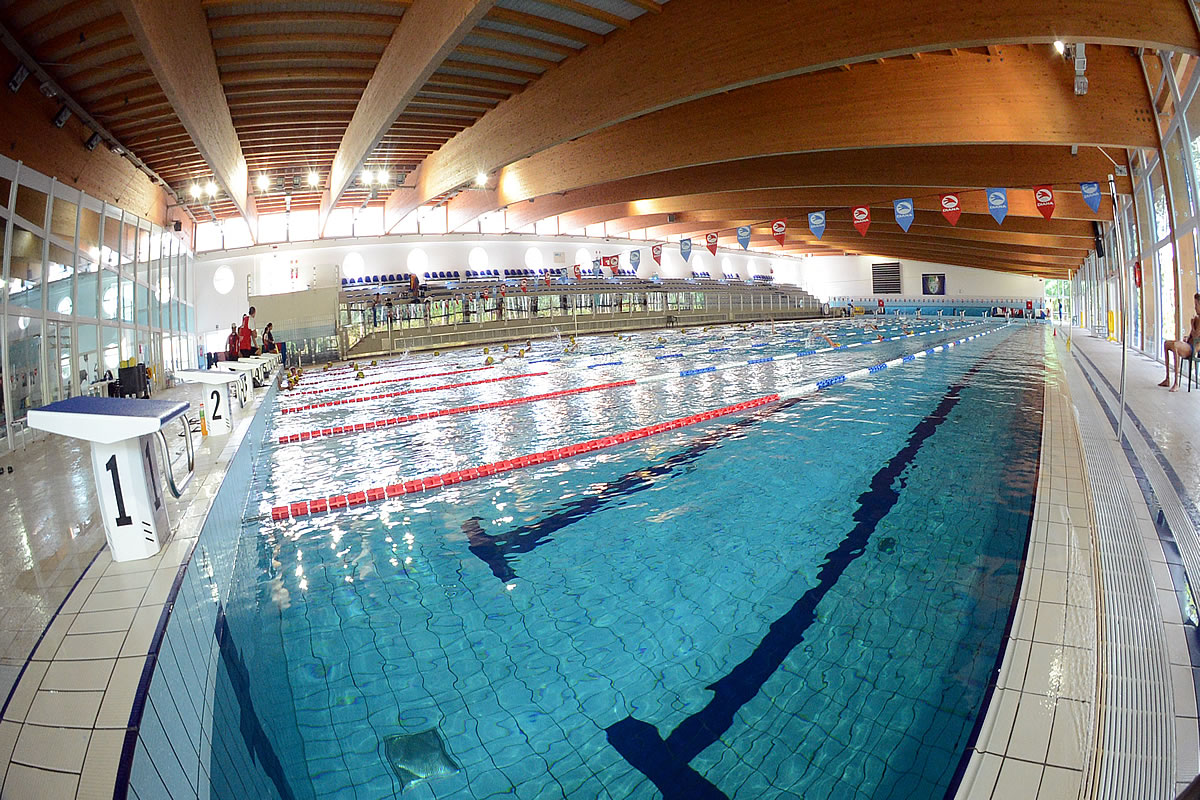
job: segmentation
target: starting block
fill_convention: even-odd
[[[154,556],[170,533],[168,516],[161,490],[161,467],[173,497],[179,497],[194,475],[194,450],[186,412],[190,405],[184,402],[79,396],[28,411],[28,423],[30,427],[91,442],[93,473],[107,539],[114,561],[128,561]],[[163,428],[175,419],[183,423],[188,471],[182,482],[177,484]]]
[[[243,380],[240,373],[215,369],[213,370],[182,370],[174,373],[175,377],[184,382],[205,384],[205,399],[200,411],[205,421],[206,435],[225,435],[231,432],[233,415],[230,394],[230,384],[240,384]]]

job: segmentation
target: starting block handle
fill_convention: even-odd
[[[171,458],[167,441],[162,429],[156,432],[162,455],[165,475],[167,479],[168,487],[174,497],[178,500],[195,475],[195,464],[194,447],[191,432],[191,421],[185,414],[176,418],[182,422],[185,441],[185,452],[187,464],[187,472],[181,484],[176,481],[174,473],[174,463]]]

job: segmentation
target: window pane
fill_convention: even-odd
[[[123,274],[132,274],[135,259],[137,242],[137,227],[138,217],[131,215],[125,215],[122,226],[120,256],[120,263]]]
[[[42,256],[43,242],[42,238],[18,226],[14,228],[10,266],[9,305],[41,309],[41,286],[43,278],[43,269]]]
[[[112,320],[117,319],[118,301],[118,276],[109,269],[102,269],[100,273],[101,277],[101,319]]]
[[[111,377],[115,378],[120,364],[119,339],[119,332],[117,328],[105,325],[102,330],[103,342],[102,364],[106,374],[111,372]]]
[[[120,317],[124,322],[133,322],[134,306],[133,285],[130,279],[122,276],[119,283]]]
[[[11,180],[0,176],[0,208],[7,208],[9,205],[9,198],[11,190]],[[0,415],[0,421],[4,420],[3,419],[2,415]]]
[[[49,247],[47,268],[48,302],[48,310],[63,314],[71,314],[73,310],[72,287],[73,263],[74,253],[51,243]]]
[[[1166,196],[1162,182],[1160,170],[1156,169],[1151,174],[1153,206],[1155,227],[1155,241],[1159,241],[1170,235],[1170,222],[1167,215]]]
[[[137,319],[137,325],[149,325],[149,292],[148,288],[140,283],[134,285]]]
[[[1182,132],[1176,131],[1165,143],[1166,162],[1171,183],[1171,197],[1177,225],[1192,215],[1192,211],[1187,184],[1190,172],[1183,160]]]
[[[69,244],[73,244],[75,236],[77,205],[56,196],[52,201],[51,232]]]
[[[85,207],[82,212],[79,227],[79,240],[76,247],[87,257],[90,262],[98,263],[100,257],[99,244],[99,231],[100,217],[99,213]]]
[[[98,370],[99,361],[98,352],[98,330],[95,324],[77,325],[78,344],[77,349],[76,377],[80,388],[86,388],[88,384],[97,381],[100,376]]]
[[[1176,337],[1175,315],[1174,246],[1170,243],[1166,243],[1157,253],[1157,262],[1160,293],[1161,335],[1161,342]]]
[[[29,222],[38,226],[45,226],[45,206],[47,198],[46,194],[24,185],[18,185],[16,208],[16,213]]]
[[[116,269],[120,262],[119,252],[120,248],[120,230],[121,226],[119,210],[115,216],[110,208],[104,216],[103,225],[103,242],[100,263]]]
[[[41,324],[39,318],[22,315],[10,314],[8,318],[8,350],[10,371],[7,377],[13,410],[10,419],[19,419],[24,417],[29,408],[35,408],[41,405],[40,371],[39,367],[42,343]]]

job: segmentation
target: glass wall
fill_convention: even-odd
[[[1193,314],[1192,296],[1197,290],[1197,209],[1200,205],[1196,184],[1200,178],[1200,99],[1197,91],[1200,80],[1194,56],[1167,53],[1156,55],[1147,53],[1144,57],[1152,93],[1156,100],[1156,118],[1163,143],[1161,151],[1145,150],[1131,152],[1136,213],[1125,218],[1128,233],[1125,266],[1132,275],[1135,262],[1141,266],[1142,288],[1133,290],[1131,316],[1138,322],[1130,343],[1161,361],[1164,340],[1185,337]]]
[[[3,290],[0,294],[0,434],[11,448],[12,434],[9,423],[23,418],[29,409],[82,393],[106,394],[106,372],[115,375],[124,359],[144,363],[153,373],[153,386],[161,388],[168,372],[196,365],[191,251],[179,237],[144,219],[79,192],[0,155],[0,252],[3,256]]]

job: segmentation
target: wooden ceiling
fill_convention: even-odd
[[[1126,0],[996,0],[983,15],[975,7],[932,0],[878,0],[856,9],[836,0],[195,0],[0,0],[0,23],[95,119],[181,195],[212,180],[221,188],[216,200],[191,205],[200,219],[310,209],[383,205],[388,230],[421,206],[443,206],[450,230],[474,230],[480,215],[504,208],[510,230],[557,216],[555,230],[601,229],[668,240],[718,230],[725,242],[739,223],[753,227],[752,246],[780,250],[768,231],[771,219],[788,217],[787,252],[854,252],[955,263],[1058,277],[1079,264],[1092,244],[1092,221],[1112,218],[1109,197],[1096,214],[1081,201],[1078,182],[1104,179],[1127,149],[1159,145],[1140,49],[1200,52],[1200,36],[1186,0],[1144,0],[1133,14]],[[1054,40],[1087,43],[1089,92],[1073,94],[1074,64],[1054,52]],[[981,189],[1008,186],[1012,216],[1000,227],[987,215]],[[966,214],[954,228],[936,212],[939,193],[960,189]],[[1059,195],[1054,219],[1044,221],[1033,206],[1031,186],[1052,183]],[[919,214],[906,234],[892,220],[891,200],[913,196]],[[866,238],[850,228],[848,207],[871,204],[874,222]],[[829,229],[819,242],[803,224],[809,210],[829,210]],[[370,188],[358,178],[363,169],[389,172],[388,186]]]

